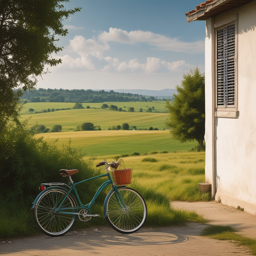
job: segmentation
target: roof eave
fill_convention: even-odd
[[[188,23],[196,20],[205,20],[216,15],[225,11],[229,9],[231,9],[247,3],[253,0],[235,0],[237,1],[231,0],[218,0],[217,1],[207,4],[203,9],[193,12],[195,13],[189,14],[187,16],[187,21]]]

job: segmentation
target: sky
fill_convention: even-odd
[[[82,10],[63,22],[64,26],[70,31],[67,36],[60,38],[57,46],[63,46],[64,50],[58,53],[57,57],[62,59],[62,63],[55,67],[49,68],[49,73],[38,79],[37,88],[87,89],[98,90],[133,89],[147,89],[151,90],[172,89],[181,84],[183,74],[198,66],[201,72],[204,72],[204,55],[205,21],[197,21],[187,24],[185,13],[193,9],[203,1],[196,0],[77,0],[72,0],[64,5],[68,9],[82,6]]]

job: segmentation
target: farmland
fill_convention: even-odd
[[[90,156],[99,156],[114,155],[131,154],[136,152],[141,154],[144,153],[156,151],[166,151],[170,152],[177,151],[185,151],[189,150],[195,146],[196,142],[181,143],[177,141],[172,138],[169,131],[126,131],[121,130],[117,131],[91,131],[69,132],[53,133],[39,134],[35,136],[39,137],[43,135],[45,139],[49,142],[53,142],[57,141],[56,144],[58,147],[62,147],[62,145],[67,145],[71,139],[71,147],[81,148],[83,154]]]
[[[85,122],[91,122],[96,126],[100,126],[103,131],[114,125],[122,125],[122,123],[128,123],[130,127],[135,126],[139,129],[147,129],[152,126],[162,131],[165,127],[165,122],[168,116],[168,113],[131,112],[111,111],[107,109],[100,109],[101,103],[94,103],[89,105],[93,106],[97,104],[99,108],[79,109],[63,110],[51,112],[39,113],[36,114],[27,112],[29,108],[33,108],[34,112],[43,110],[43,109],[71,108],[75,105],[72,103],[50,103],[28,103],[24,105],[24,109],[21,113],[21,117],[23,120],[28,119],[28,128],[34,125],[37,123],[42,124],[51,129],[55,125],[62,125],[62,130],[65,131],[75,130],[77,126]],[[155,103],[157,102],[131,102],[127,103],[116,103],[117,106],[122,104],[122,107],[126,106],[127,110],[132,105],[136,110],[148,106],[155,106],[156,111],[164,111],[164,106],[163,102]]]

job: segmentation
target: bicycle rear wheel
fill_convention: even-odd
[[[62,214],[54,213],[55,211],[60,205],[64,199],[67,193],[65,189],[55,188],[54,189],[46,190],[41,196],[38,200],[34,208],[34,218],[37,225],[42,232],[50,236],[60,236],[64,234],[69,231],[69,230],[73,225],[75,220],[71,214]],[[68,195],[63,203],[61,208],[72,208],[77,206],[74,200],[71,195]]]
[[[140,194],[136,191],[130,188],[124,187],[120,187],[122,188],[118,188],[119,196],[114,190],[110,195],[107,200],[106,215],[107,220],[112,227],[119,232],[124,233],[131,233],[135,232],[140,229],[143,225],[146,219],[147,213],[147,209],[146,204],[144,200]],[[121,199],[120,197],[121,194]]]

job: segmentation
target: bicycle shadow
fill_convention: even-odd
[[[135,247],[156,246],[163,247],[186,242],[193,238],[193,236],[199,236],[205,225],[193,223],[191,227],[191,225],[183,227],[172,227],[159,229],[142,229],[135,233],[131,234],[121,234],[109,228],[105,228],[96,232],[92,229],[88,231],[88,229],[73,231],[72,230],[65,235],[60,237],[39,236],[35,237],[27,238],[27,240],[22,242],[22,239],[14,240],[12,245],[0,245],[0,253],[9,254],[19,252],[19,255],[39,255],[43,252],[51,253],[48,255],[58,255],[59,251],[60,250],[64,252],[72,251],[76,253],[80,251],[84,251],[94,253],[102,250],[106,251],[114,249],[117,250],[123,250]]]

